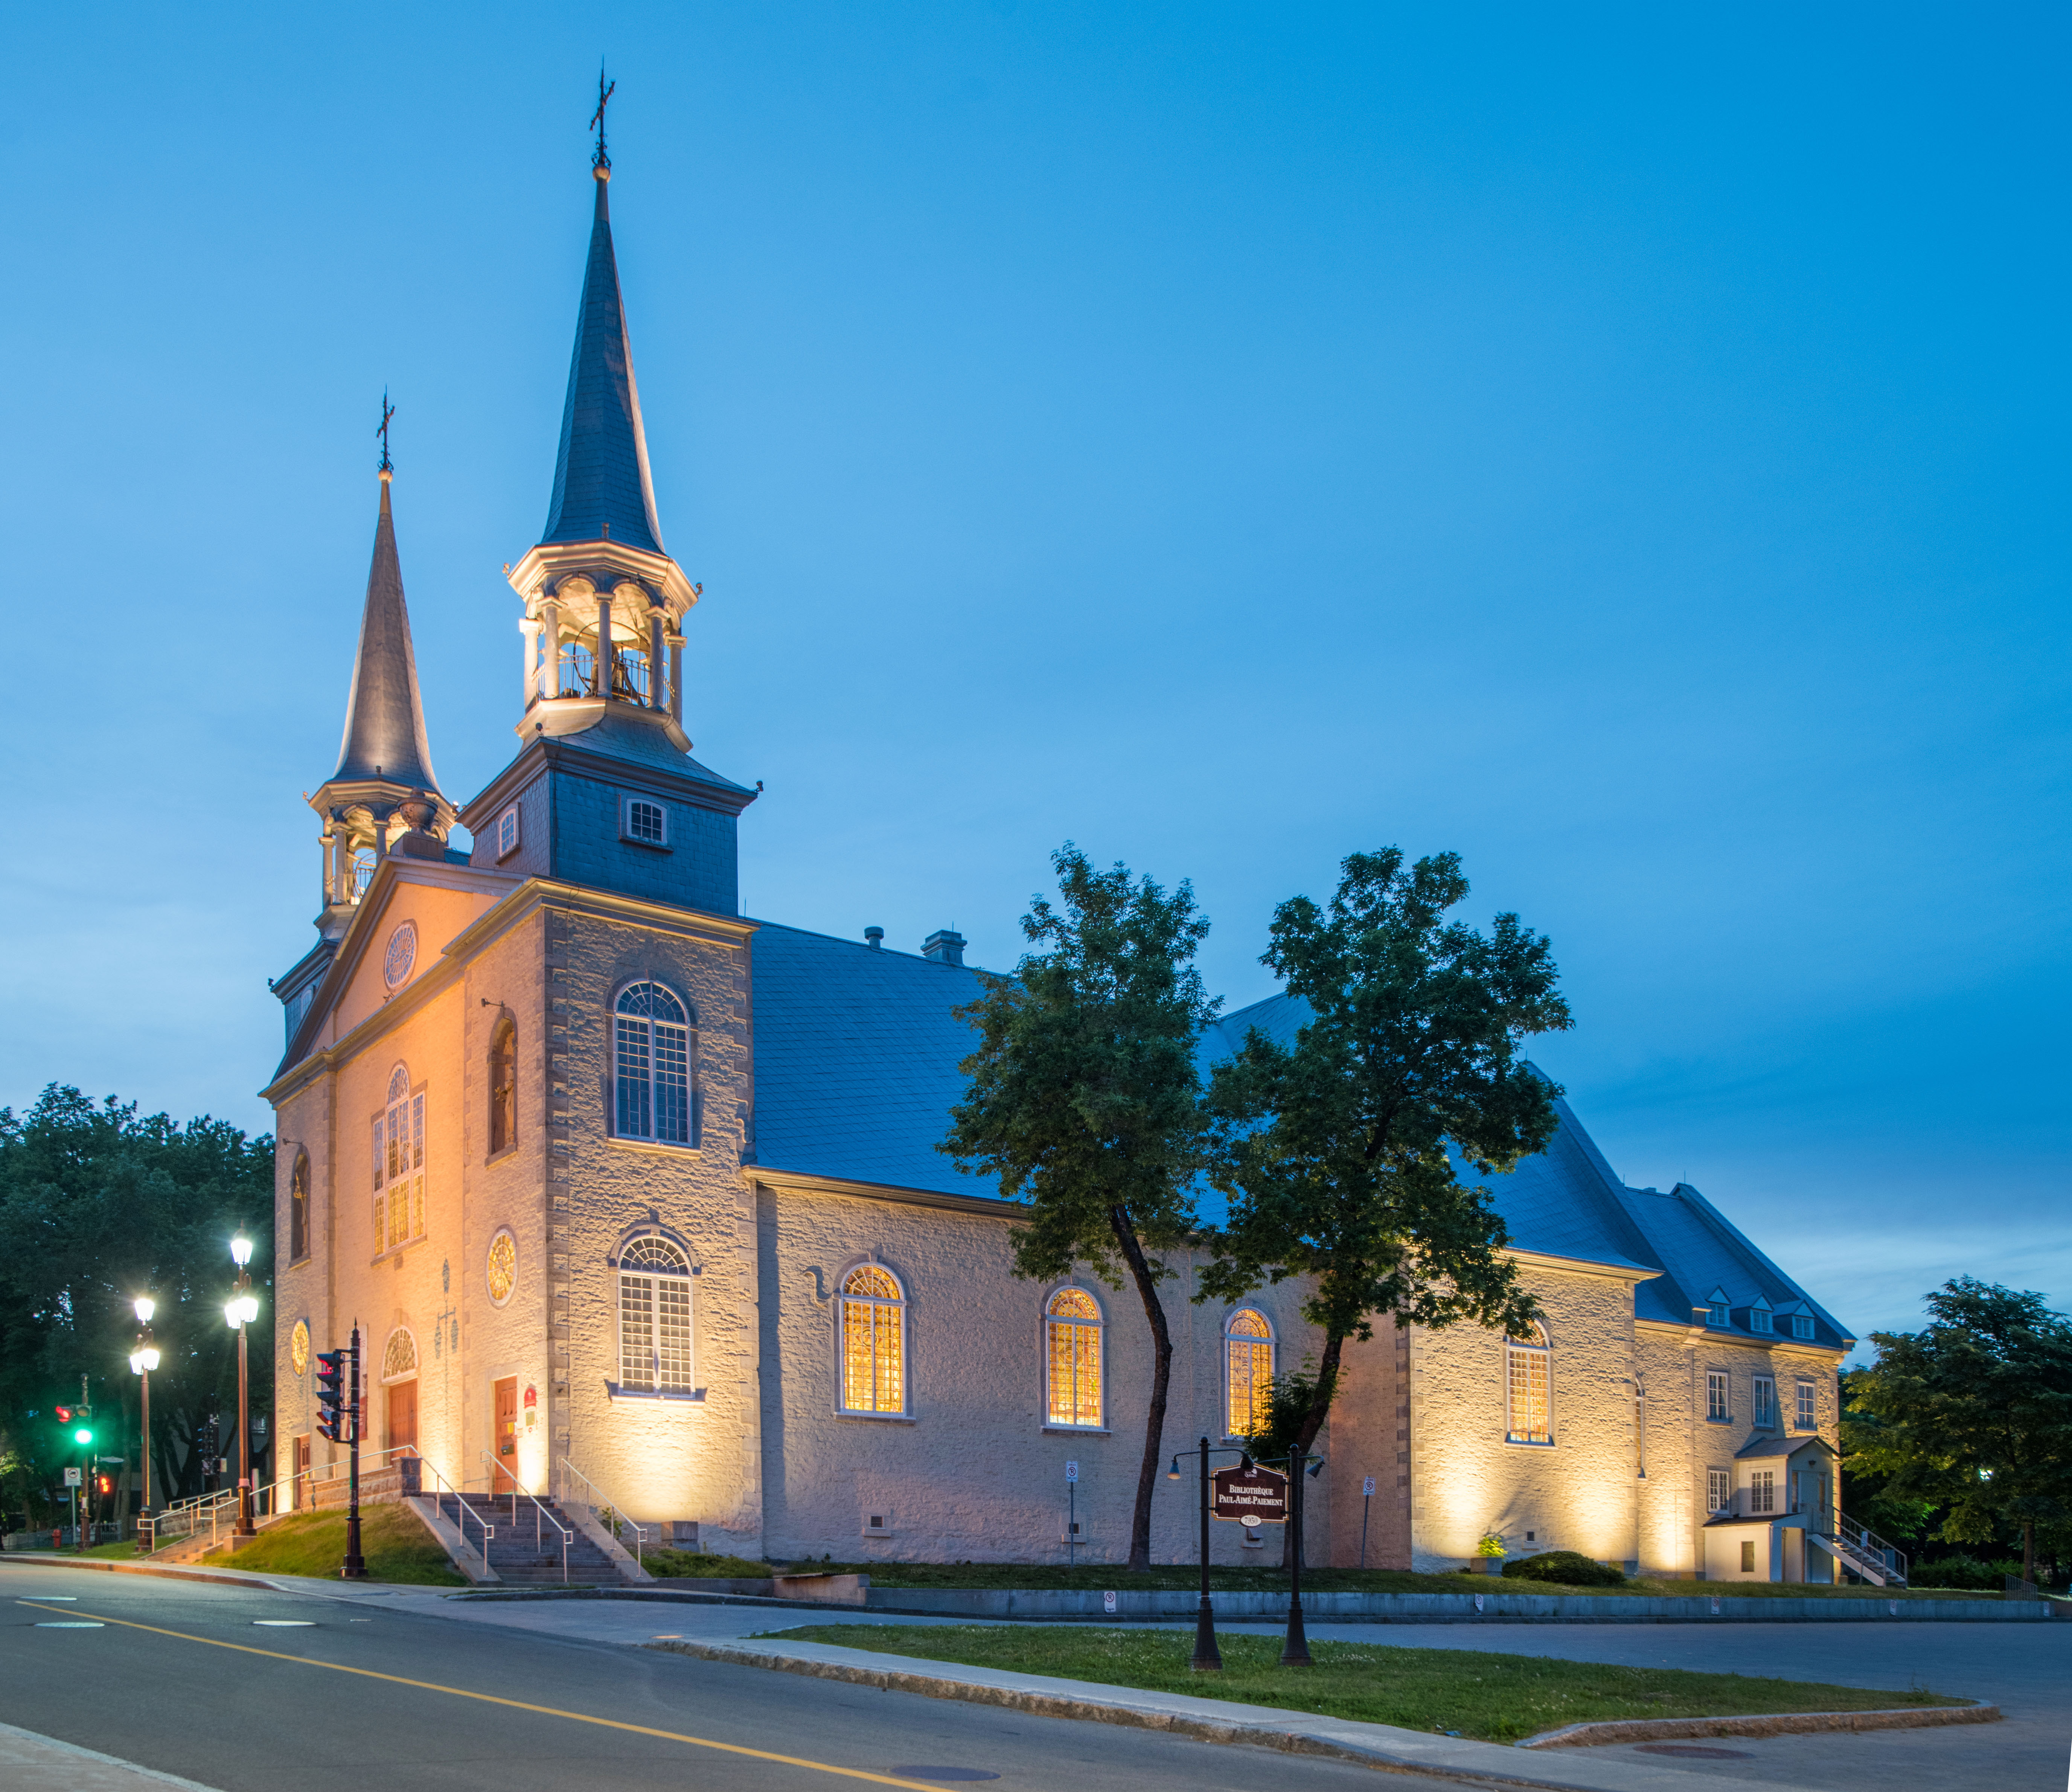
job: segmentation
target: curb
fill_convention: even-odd
[[[18,1562],[27,1564],[113,1573],[130,1573],[278,1590],[271,1579],[249,1571],[228,1571],[189,1568],[176,1564],[88,1559],[18,1551],[0,1553],[0,1565]]]
[[[2002,1720],[2003,1713],[1997,1705],[1975,1703],[1963,1706],[1910,1707],[1879,1711],[1761,1714],[1723,1717],[1613,1720],[1572,1724],[1526,1738],[1512,1745],[1532,1749],[1725,1736],[1766,1737],[1791,1733],[1863,1731],[1981,1724]]]
[[[1274,1725],[1141,1708],[1071,1695],[1001,1687],[894,1669],[883,1669],[726,1645],[672,1640],[648,1642],[639,1647],[709,1660],[944,1699],[997,1706],[1042,1716],[1087,1720],[1150,1730],[1219,1745],[1261,1746],[1281,1752],[1334,1759],[1384,1772],[1483,1786],[1523,1789],[1523,1792],[1579,1792],[1577,1782],[1498,1772],[1443,1761],[1421,1761]],[[1468,1749],[1500,1748],[1504,1745],[1470,1741]]]

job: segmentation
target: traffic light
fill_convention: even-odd
[[[97,1493],[103,1497],[112,1495],[114,1491],[113,1478],[105,1471],[97,1475],[96,1486]]]
[[[333,1442],[347,1441],[345,1433],[345,1350],[316,1354],[319,1412],[316,1428],[320,1435]]]
[[[72,1420],[73,1409],[68,1406],[59,1405],[54,1408],[56,1416],[60,1424],[69,1424]]]
[[[94,1435],[89,1428],[80,1426],[72,1434],[74,1442],[82,1446],[91,1446]]]

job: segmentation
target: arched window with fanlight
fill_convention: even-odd
[[[840,1295],[841,1404],[843,1411],[856,1413],[899,1414],[905,1411],[903,1289],[894,1274],[880,1264],[865,1264],[853,1269],[843,1279]]]
[[[1545,1330],[1536,1323],[1528,1334],[1507,1338],[1507,1439],[1515,1444],[1551,1445],[1551,1350]]]
[[[668,1239],[648,1235],[632,1240],[619,1255],[620,1386],[627,1391],[663,1393],[692,1390],[692,1272],[684,1253]]]
[[[1270,1321],[1259,1311],[1247,1308],[1231,1313],[1226,1325],[1227,1436],[1248,1438],[1264,1430],[1267,1426],[1274,1368],[1274,1336]]]
[[[673,993],[660,983],[644,981],[628,985],[618,997],[614,1018],[616,1083],[615,1128],[618,1136],[688,1145],[693,1142],[695,1118],[691,1071],[694,1016]]]
[[[1103,1321],[1100,1309],[1092,1293],[1081,1287],[1065,1287],[1056,1291],[1046,1304],[1044,1321],[1047,1386],[1046,1422],[1054,1427],[1100,1428],[1103,1423],[1102,1380]]]
[[[426,1094],[421,1086],[413,1091],[406,1065],[397,1063],[391,1071],[384,1109],[372,1120],[373,1171],[373,1231],[376,1255],[397,1249],[426,1234]]]
[[[512,1148],[516,1143],[516,1029],[515,1021],[508,1016],[500,1020],[492,1033],[488,1067],[489,1154],[494,1155]]]
[[[289,1205],[290,1211],[290,1262],[298,1261],[310,1253],[309,1210],[310,1176],[310,1161],[306,1152],[298,1150],[291,1173]]]

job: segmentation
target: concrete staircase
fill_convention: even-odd
[[[470,1515],[462,1514],[455,1495],[446,1494],[425,1498],[442,1519],[461,1535],[471,1552],[482,1546],[482,1527],[476,1519],[485,1519],[495,1531],[487,1542],[487,1564],[499,1583],[512,1585],[558,1585],[564,1584],[562,1539],[560,1532],[536,1514],[531,1500],[520,1497],[514,1523],[508,1496],[495,1502],[471,1496],[467,1502]],[[545,1513],[571,1532],[566,1552],[566,1584],[588,1586],[620,1584],[623,1578],[619,1564],[555,1501],[541,1500]]]

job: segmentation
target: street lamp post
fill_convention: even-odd
[[[161,1354],[154,1343],[150,1321],[155,1309],[154,1301],[149,1297],[139,1297],[134,1303],[139,1328],[136,1347],[130,1355],[130,1367],[140,1377],[142,1396],[142,1518],[150,1520],[153,1511],[151,1482],[151,1437],[149,1387],[149,1373],[158,1366]]]
[[[238,1424],[239,1443],[238,1516],[233,1534],[240,1538],[255,1536],[251,1466],[246,1326],[257,1317],[258,1301],[251,1293],[248,1266],[252,1252],[252,1243],[240,1234],[232,1241],[231,1252],[239,1272],[236,1293],[224,1307],[226,1321],[238,1334]]]

